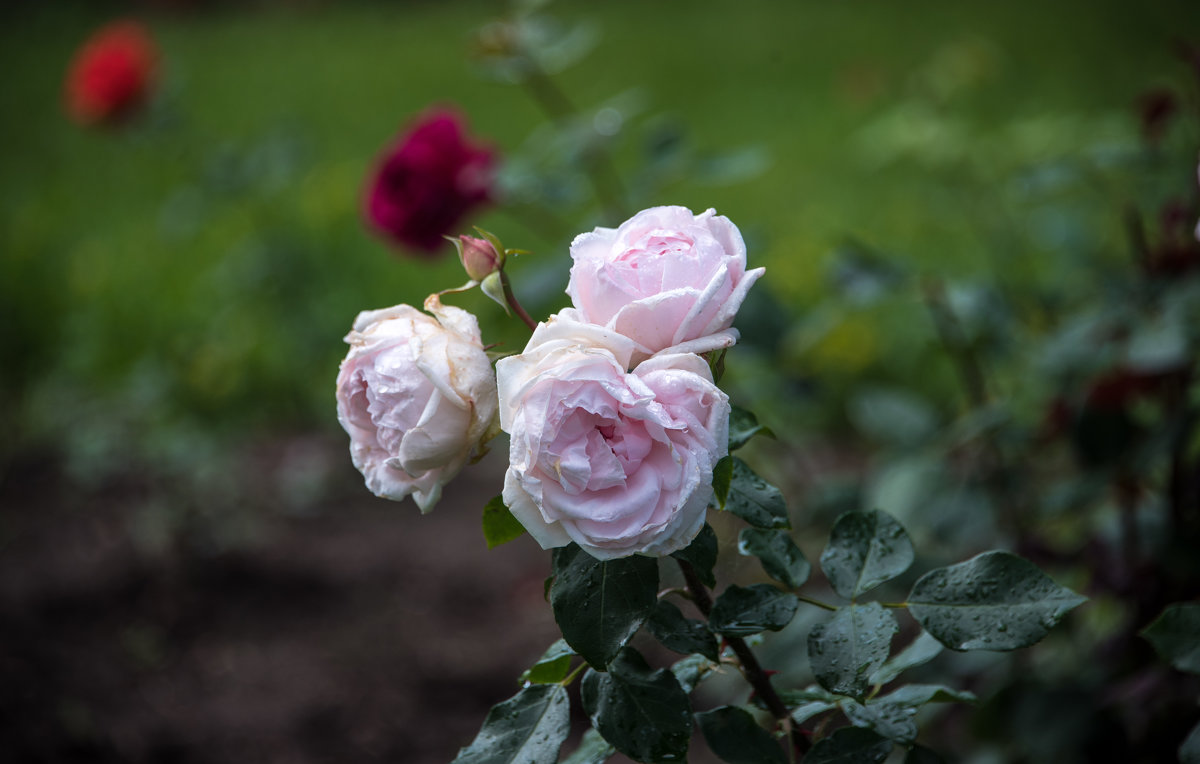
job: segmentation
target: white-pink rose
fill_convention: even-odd
[[[337,409],[339,421],[350,436],[353,464],[363,473],[367,487],[378,496],[400,501],[410,494],[423,512],[428,512],[440,498],[443,487],[493,432],[496,415],[496,386],[490,362],[483,349],[477,319],[465,310],[444,305],[433,295],[424,304],[433,317],[407,305],[360,313],[345,340],[352,346],[341,366],[337,381]]]
[[[746,271],[746,248],[737,226],[711,209],[696,216],[685,207],[667,206],[643,210],[615,229],[599,228],[576,237],[569,248],[574,262],[567,291],[584,321],[595,323],[629,337],[635,344],[634,363],[660,351],[700,353],[734,344],[738,335],[731,325],[750,287],[765,272],[763,268]]]
[[[693,354],[664,354],[645,361],[627,373],[636,346],[629,338],[594,324],[581,322],[570,308],[538,327],[523,353],[497,362],[501,428],[511,435],[510,463],[502,493],[507,506],[544,549],[575,542],[598,559],[613,559],[637,553],[662,556],[686,547],[701,529],[712,492],[712,466],[727,452],[729,398],[714,384],[706,361]]]

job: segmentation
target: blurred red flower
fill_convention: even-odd
[[[468,212],[491,201],[493,152],[485,147],[468,143],[463,120],[453,111],[438,109],[423,114],[381,157],[369,181],[365,203],[365,213],[370,226],[390,242],[431,255],[446,243],[442,235],[450,233]]]
[[[136,21],[117,21],[100,28],[77,51],[69,69],[65,85],[66,109],[72,118],[84,125],[116,123],[128,117],[144,103],[155,81],[158,52],[147,30]]]

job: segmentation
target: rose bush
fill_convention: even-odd
[[[465,215],[489,201],[494,159],[491,150],[467,142],[463,120],[452,111],[438,110],[424,115],[383,154],[369,180],[365,203],[366,217],[372,228],[392,243],[427,253],[436,252],[444,243],[443,236],[451,232]]]
[[[666,555],[685,547],[701,529],[712,492],[712,469],[727,450],[729,398],[714,384],[707,362],[695,354],[664,354],[644,362],[627,374],[636,346],[631,339],[597,325],[581,322],[570,308],[538,326],[523,353],[497,362],[501,428],[510,434],[510,462],[502,495],[509,509],[544,549],[575,542],[597,559],[613,559],[633,554]]]
[[[77,52],[69,68],[65,85],[66,108],[69,115],[79,123],[86,125],[115,123],[129,116],[144,103],[154,83],[158,53],[150,35],[141,24],[131,21],[120,21],[106,25],[95,32]]]
[[[474,315],[455,307],[442,305],[435,294],[426,300],[425,308],[433,317],[406,305],[360,313],[345,340],[352,346],[337,377],[337,409],[339,421],[350,436],[353,464],[363,473],[368,488],[378,496],[400,501],[411,494],[423,513],[429,511],[440,498],[441,490],[495,430],[496,390],[491,364],[482,347],[479,327]]]
[[[567,292],[583,320],[602,325],[631,339],[635,344],[634,363],[665,349],[699,353],[731,345],[738,335],[730,326],[751,285],[765,272],[763,268],[746,271],[746,248],[737,226],[711,209],[697,215],[682,206],[664,206],[641,211],[615,229],[601,228],[577,236],[571,244],[572,267]]]

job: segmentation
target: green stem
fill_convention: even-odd
[[[798,599],[802,602],[813,605],[826,610],[833,611],[839,610],[837,607],[816,599],[803,595],[796,595]]]
[[[590,665],[585,661],[584,661],[572,671],[559,683],[561,686],[566,687],[573,683],[577,675]]]
[[[531,332],[537,328],[537,322],[532,319],[517,299],[512,289],[507,274],[504,270],[500,270],[500,279],[504,296],[507,303],[517,316],[524,322]]]
[[[771,713],[779,721],[790,720],[790,715],[786,706],[771,684],[769,677],[762,669],[756,657],[744,640],[737,637],[726,637],[725,641],[739,659],[742,673]],[[713,604],[709,591],[697,574],[691,564],[683,560],[677,560],[695,605],[706,618],[710,615]],[[788,725],[792,746],[801,757],[812,747],[810,741]]]

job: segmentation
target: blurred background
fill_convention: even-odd
[[[456,481],[431,516],[369,496],[352,466],[334,413],[333,380],[357,311],[411,302],[466,280],[449,244],[430,256],[373,233],[362,208],[368,181],[386,150],[430,108],[449,107],[497,160],[491,203],[474,208],[451,234],[484,227],[526,254],[509,267],[517,293],[536,318],[564,306],[570,237],[656,204],[714,207],[742,228],[752,265],[768,268],[739,319],[744,341],[727,358],[726,389],[779,436],[755,445],[754,462],[785,489],[801,546],[815,561],[830,522],[843,509],[881,507],[903,519],[930,566],[1004,544],[1056,566],[1062,583],[1089,591],[1095,567],[1082,551],[1143,525],[1124,576],[1063,638],[1026,663],[1072,678],[1024,698],[1008,663],[947,664],[982,695],[1001,693],[1009,704],[949,715],[945,747],[972,761],[1149,761],[1178,745],[1195,702],[1129,722],[1120,705],[1195,690],[1154,673],[1092,676],[1093,686],[1150,685],[1085,707],[1047,732],[1029,708],[1064,708],[1091,694],[1082,664],[1153,617],[1127,604],[1139,566],[1192,491],[1175,499],[1171,454],[1192,454],[1195,404],[1197,160],[1200,5],[1183,0],[960,3],[694,1],[649,3],[341,2],[155,2],[14,3],[0,17],[0,409],[0,736],[16,761],[449,761],[557,633],[541,594],[549,559],[528,537],[488,552],[478,523],[483,504],[500,489],[506,443]],[[79,111],[67,83],[91,34],[120,19],[136,21],[153,46],[140,96],[111,113]],[[518,351],[526,330],[476,291],[445,299],[478,314],[487,340]],[[1187,566],[1164,585],[1156,606],[1200,593]],[[1136,751],[1123,760],[1087,755],[1087,740]],[[1150,450],[1131,476],[1112,467],[1145,443]],[[1027,472],[1030,455],[1047,443],[1054,458]],[[1012,499],[1012,485],[1039,486],[1036,499]],[[730,576],[762,574],[731,558]],[[1088,418],[1097,399],[1117,404]],[[1163,746],[1137,749],[1147,733]]]

